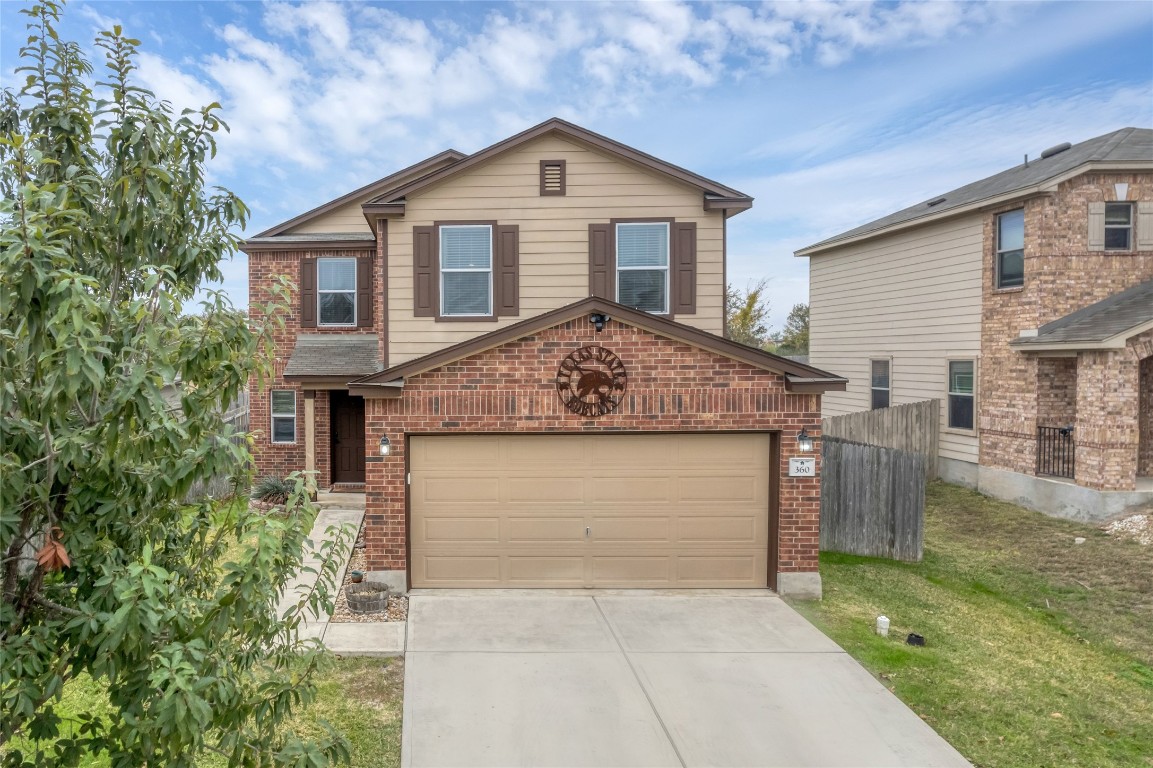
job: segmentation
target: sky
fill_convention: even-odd
[[[210,180],[236,192],[252,209],[249,236],[450,147],[469,154],[555,115],[752,195],[755,207],[729,220],[729,280],[740,289],[767,277],[773,328],[779,331],[793,303],[808,301],[808,264],[794,250],[1022,162],[1055,144],[1085,140],[1126,126],[1153,127],[1153,2],[771,2],[767,3],[481,2],[72,2],[65,7],[61,33],[89,47],[99,30],[118,24],[140,41],[140,83],[180,109],[219,102],[231,133],[221,136]],[[15,87],[18,52],[26,33],[20,3],[0,2],[0,86]],[[224,266],[224,288],[237,306],[247,307],[247,261],[239,254]]]

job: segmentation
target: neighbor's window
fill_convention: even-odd
[[[318,326],[354,326],[356,315],[356,281],[357,263],[355,258],[322,258],[317,260],[317,288],[319,309],[318,314]]]
[[[970,430],[974,429],[975,395],[975,361],[949,361],[948,366],[948,424],[950,428]]]
[[[1024,244],[1024,210],[1016,210],[997,216],[996,288],[1023,286],[1024,276],[1023,248]]]
[[[1105,235],[1104,246],[1106,250],[1131,250],[1132,238],[1132,218],[1133,206],[1129,203],[1105,203]]]
[[[488,225],[447,225],[440,228],[440,274],[441,316],[490,316],[492,312],[492,227]]]
[[[647,222],[643,223],[617,223],[616,228],[617,302],[627,306],[653,313],[667,313],[669,289],[669,224],[664,222]]]
[[[887,408],[890,404],[890,361],[886,359],[871,360],[871,409]]]
[[[272,438],[272,443],[296,443],[296,392],[292,390],[271,390]]]

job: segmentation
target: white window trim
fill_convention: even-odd
[[[1133,252],[1136,241],[1136,229],[1135,225],[1136,213],[1136,207],[1133,202],[1125,201],[1107,201],[1105,205],[1104,236],[1104,250],[1112,252]],[[1108,222],[1108,207],[1111,205],[1123,205],[1127,207],[1129,211],[1129,223],[1123,226],[1114,224],[1110,225]],[[1129,231],[1128,246],[1124,248],[1108,247],[1108,234],[1110,229],[1125,229]]]
[[[489,224],[457,224],[453,225],[442,225],[438,228],[437,237],[438,280],[440,317],[455,318],[490,318],[494,316],[494,300],[493,283],[494,259],[493,226]],[[489,265],[488,269],[470,268],[445,268],[443,258],[444,239],[441,235],[447,228],[468,228],[485,227],[489,232]],[[484,273],[488,274],[487,286],[489,311],[485,313],[450,313],[445,311],[444,277],[446,273]]]
[[[978,406],[979,384],[979,367],[977,358],[958,357],[945,359],[946,396],[944,406],[944,420],[943,431],[951,433],[967,435],[976,435],[979,418]],[[951,389],[951,364],[957,362],[971,362],[973,366],[973,391],[970,396],[973,402],[973,427],[967,428],[950,426],[950,397],[954,394]],[[963,393],[955,393],[959,396],[967,396]]]
[[[297,426],[297,394],[295,390],[289,389],[274,389],[270,391],[269,399],[270,413],[270,442],[273,444],[280,444],[285,445],[292,444],[296,444],[298,431]],[[293,437],[292,441],[276,440],[275,423],[277,418],[282,419],[292,418],[293,427]],[[285,412],[277,413],[274,406],[274,399],[273,395],[279,392],[288,392],[292,394],[293,398],[293,406],[291,415]]]
[[[892,388],[893,366],[891,357],[869,358],[869,400],[870,410],[881,410],[873,406],[873,391],[883,391],[887,392],[887,399],[888,403],[886,407],[892,407]],[[888,387],[875,387],[873,384],[873,362],[884,362],[887,366]]]
[[[994,289],[999,290],[1010,290],[1019,289],[1024,286],[1024,270],[1022,270],[1022,283],[1014,285],[1002,285],[1001,265],[1002,261],[1002,254],[1014,251],[1020,250],[1024,257],[1024,241],[1021,248],[1003,249],[1001,245],[1001,229],[1000,224],[1002,217],[1020,211],[1024,219],[1024,208],[1019,208],[995,214],[994,225],[995,254],[994,273]]]
[[[671,291],[671,251],[672,247],[671,232],[671,225],[667,222],[638,222],[617,222],[613,234],[614,253],[613,255],[616,272],[615,279],[616,302],[620,303],[620,273],[624,271],[651,271],[663,268],[652,266],[620,267],[617,249],[619,242],[619,235],[620,227],[635,226],[648,226],[659,225],[666,228],[666,262],[663,269],[665,274],[664,309],[660,311],[642,310],[652,314],[663,315],[670,315]]]
[[[317,259],[317,274],[316,278],[317,298],[316,321],[318,327],[335,328],[352,328],[357,327],[358,308],[357,303],[358,286],[357,281],[358,264],[356,258],[348,257],[323,257]],[[354,285],[351,291],[353,307],[352,323],[326,323],[322,321],[321,299],[324,294],[348,294],[350,290],[325,290],[320,288],[320,265],[321,261],[345,261],[352,262],[353,266]]]

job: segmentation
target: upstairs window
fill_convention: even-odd
[[[645,222],[641,223],[617,223],[616,231],[617,302],[644,311],[660,314],[668,314],[669,278],[669,224],[665,222]]]
[[[970,430],[974,429],[975,397],[975,362],[971,360],[948,361],[948,426],[953,429]]]
[[[356,326],[356,290],[357,262],[356,258],[321,258],[316,261],[317,269],[318,320],[319,326]]]
[[[996,275],[995,284],[997,288],[1019,287],[1023,285],[1024,277],[1023,249],[1024,243],[1024,210],[1016,210],[998,215],[996,223]]]
[[[440,249],[440,291],[442,316],[487,317],[492,316],[492,250],[493,234],[491,225],[449,225],[440,227],[439,237]]]
[[[890,361],[886,359],[871,360],[871,409],[889,408],[890,404]]]
[[[280,444],[296,442],[296,392],[292,390],[271,390],[271,416],[272,442]]]
[[[1106,203],[1104,221],[1104,250],[1118,250],[1127,251],[1132,249],[1133,213],[1133,207],[1131,203]]]

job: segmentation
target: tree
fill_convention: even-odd
[[[807,355],[809,351],[809,306],[805,303],[798,303],[793,306],[786,320],[782,331],[774,335],[773,339],[777,346],[776,353],[784,355]]]
[[[50,3],[28,9],[30,33],[18,71],[27,74],[21,93],[4,92],[0,109],[0,448],[0,740],[4,765],[75,765],[100,752],[115,766],[191,766],[206,749],[223,755],[230,765],[321,765],[347,755],[347,742],[331,731],[307,742],[284,729],[285,718],[315,695],[309,678],[323,658],[319,642],[299,640],[298,629],[305,610],[331,604],[335,559],[325,556],[318,585],[281,619],[275,614],[280,593],[300,565],[310,520],[301,481],[285,518],[257,517],[245,505],[181,504],[191,485],[248,458],[246,448],[231,446],[220,413],[250,378],[266,373],[272,326],[251,326],[217,291],[196,316],[183,313],[201,282],[221,279],[218,262],[233,252],[248,210],[232,193],[205,185],[206,163],[214,156],[218,104],[176,116],[170,106],[132,83],[137,43],[115,28],[96,39],[106,58],[105,80],[92,87],[80,46],[57,35],[60,8]],[[103,686],[115,716],[62,720],[58,705],[64,685],[83,672]],[[179,376],[184,385],[179,409],[168,408],[160,389]],[[278,318],[277,305],[270,303],[262,317]]]
[[[731,285],[726,286],[726,338],[745,345],[760,348],[769,340],[770,325],[766,322],[770,309],[769,300],[764,296],[768,281],[765,277],[754,284],[749,285],[743,293]]]

